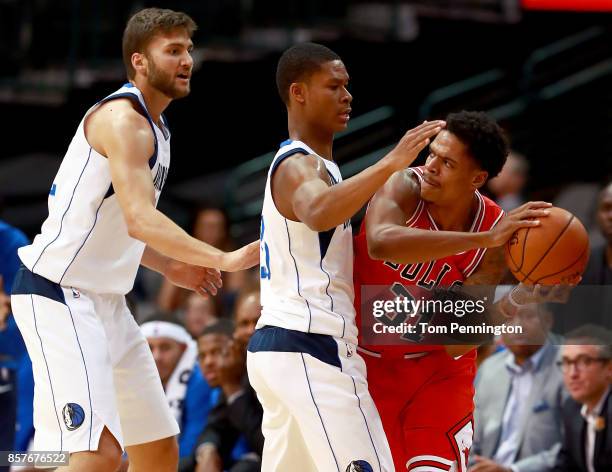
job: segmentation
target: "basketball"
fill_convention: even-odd
[[[529,285],[540,284],[544,285],[575,284],[585,268],[589,257],[589,241],[587,232],[579,219],[566,210],[556,207],[551,207],[549,216],[540,219],[540,227],[523,228],[514,233],[506,245],[505,250],[506,262],[510,270],[518,281]]]

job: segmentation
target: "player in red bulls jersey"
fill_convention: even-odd
[[[476,346],[450,346],[401,343],[386,345],[364,341],[373,313],[371,309],[362,311],[362,296],[374,285],[383,299],[391,300],[414,288],[426,294],[439,287],[476,284],[497,285],[504,271],[502,246],[518,228],[539,225],[537,218],[546,216],[550,203],[530,202],[507,215],[492,201],[478,192],[487,180],[500,172],[508,153],[508,145],[500,127],[484,113],[464,111],[447,116],[447,127],[440,132],[430,146],[430,153],[424,166],[396,172],[371,200],[360,232],[355,241],[355,297],[357,313],[363,318],[360,323],[360,351],[366,360],[370,390],[381,416],[398,471],[465,471],[473,433],[473,383],[475,372]]]

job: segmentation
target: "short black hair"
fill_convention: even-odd
[[[277,66],[276,77],[276,81],[279,94],[285,104],[289,105],[289,88],[291,84],[307,78],[313,73],[319,70],[322,64],[336,60],[341,60],[337,54],[327,47],[316,43],[308,42],[295,45],[286,50],[280,58]]]
[[[505,163],[509,152],[509,146],[508,141],[502,129],[490,116],[483,112],[466,110],[450,114],[445,118],[447,131],[454,135],[468,148],[468,152],[480,167],[488,173],[488,178],[492,178],[498,175]]]
[[[205,328],[202,332],[198,337],[199,338],[206,335],[215,334],[219,334],[227,337],[231,339],[233,336],[234,330],[234,326],[232,322],[226,319],[221,319],[213,324]]]

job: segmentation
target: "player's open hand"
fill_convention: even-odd
[[[420,125],[408,131],[401,139],[392,151],[385,157],[392,166],[395,171],[403,169],[411,165],[418,156],[418,155],[429,143],[431,139],[442,130],[446,123],[441,120],[430,121],[432,122],[425,121]]]
[[[533,285],[528,285],[521,283],[513,290],[512,296],[515,301],[521,305],[533,303],[566,303],[574,287],[583,279],[581,277],[569,284],[547,286],[539,284]]]
[[[536,227],[541,224],[539,218],[544,218],[550,214],[551,203],[540,201],[535,201],[526,203],[505,215],[493,229],[485,233],[486,237],[485,247],[496,247],[501,246],[507,242],[518,229],[525,228]]]
[[[230,252],[223,255],[222,263],[220,269],[229,272],[233,272],[247,269],[259,264],[260,245],[259,240],[257,240],[235,251]]]
[[[216,295],[217,291],[222,285],[221,275],[219,270],[189,264],[178,261],[172,260],[168,264],[164,273],[165,277],[172,283],[177,286],[194,291],[205,297]]]

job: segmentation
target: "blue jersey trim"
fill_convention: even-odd
[[[248,352],[294,352],[308,354],[322,362],[341,369],[341,364],[338,352],[338,345],[332,336],[314,333],[306,333],[274,326],[266,326],[255,331],[249,343],[248,348]]]
[[[57,411],[56,404],[53,387],[51,379],[50,371],[49,367],[44,350],[43,345],[42,339],[38,330],[33,300],[33,296],[34,295],[30,294],[32,310],[33,317],[35,330],[40,342],[40,346],[48,376],[49,384],[52,396],[52,405],[51,407],[55,414],[59,430],[60,436],[60,452],[63,448],[63,432]]]
[[[92,148],[90,147],[87,159],[73,190],[71,198],[65,211],[64,212],[60,221],[60,227],[58,232],[55,238],[46,245],[41,252],[38,258],[32,267],[32,271],[34,271],[36,266],[42,257],[47,248],[56,241],[59,237],[62,231],[64,218],[69,210],[71,205],[77,188],[79,184],[83,174],[90,160]]]
[[[38,295],[58,302],[59,303],[66,304],[63,291],[60,285],[32,272],[22,264],[16,273],[12,290],[12,295]]]
[[[288,151],[281,155],[276,159],[272,165],[270,172],[271,177],[280,164],[286,159],[296,154],[310,155],[311,153],[306,150],[302,148],[295,148]]]
[[[73,315],[69,306],[66,305],[68,309],[70,315],[76,338],[82,358],[85,374],[87,385],[89,401],[90,413],[90,420],[89,435],[88,446],[91,450],[91,441],[93,422],[93,410],[91,398],[91,392],[89,378],[85,360],[81,344],[78,335],[75,324]]]
[[[305,374],[309,389],[310,394],[314,405],[317,411],[324,432],[331,452],[337,467],[338,472],[340,472],[340,468],[335,454],[333,450],[329,436],[325,427],[324,422],[322,417],[318,406],[315,400],[314,396],[309,379],[307,369],[304,358],[303,354],[301,354]]]
[[[281,148],[288,145],[292,143],[293,141],[292,139],[288,139],[286,140],[282,142],[281,142],[279,147]]]
[[[350,376],[353,383],[354,389],[354,393],[357,399],[358,403],[358,407],[363,417],[373,449],[377,459],[379,471],[382,471],[380,461],[370,430],[366,417],[361,407],[361,402],[359,397],[357,393],[356,385],[354,377]]]
[[[291,248],[291,240],[286,217],[284,220],[285,222],[288,239],[288,247],[289,253],[294,263],[296,274],[297,290],[298,294],[305,302],[308,310],[309,316],[308,328],[308,332],[310,332],[311,321],[312,319],[312,315],[308,301],[305,297],[302,296],[300,289],[300,280],[299,273],[296,260],[292,253]]]
[[[65,275],[72,264],[85,244],[92,232],[97,222],[98,218],[99,211],[106,197],[104,197],[97,208],[93,224],[81,245],[78,249],[70,262],[63,273],[60,279],[59,283],[61,284]]]
[[[109,188],[104,197],[104,199],[111,197],[114,193],[114,188],[112,182],[111,183],[109,186]]]

